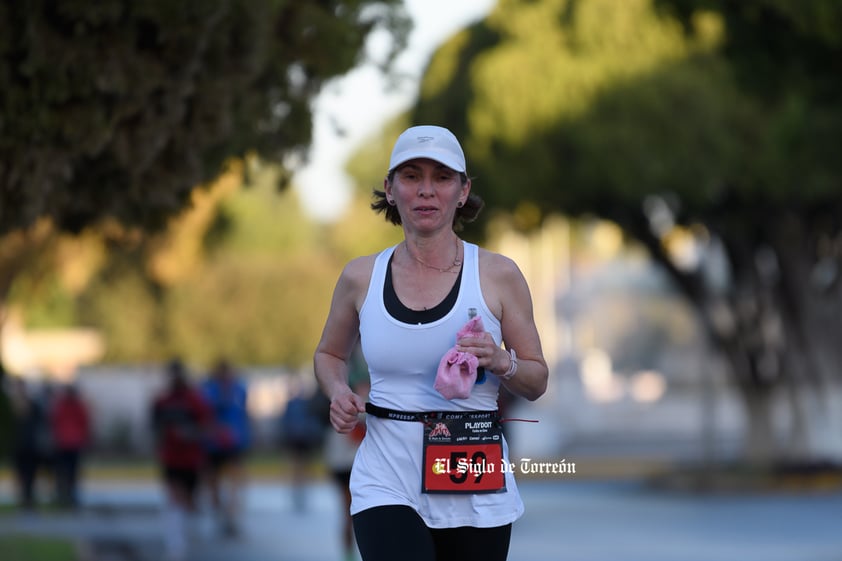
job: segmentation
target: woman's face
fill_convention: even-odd
[[[465,201],[470,191],[470,180],[463,186],[459,173],[433,160],[425,159],[415,159],[404,163],[395,170],[392,182],[386,181],[384,187],[387,197],[394,200],[403,224],[424,230],[434,230],[445,226],[451,228],[457,207]]]

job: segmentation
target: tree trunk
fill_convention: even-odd
[[[735,390],[745,407],[746,419],[745,457],[750,463],[768,464],[777,456],[778,448],[774,432],[772,395],[776,386],[784,379],[780,376],[770,377],[763,372],[762,359],[771,352],[765,330],[769,310],[763,307],[769,302],[763,299],[767,294],[755,269],[751,246],[740,242],[729,244],[729,240],[722,240],[730,268],[731,283],[718,293],[706,281],[701,267],[690,271],[678,268],[666,251],[660,240],[651,230],[645,219],[631,223],[627,222],[622,226],[645,245],[655,261],[665,269],[698,314],[713,350],[721,354],[728,368]]]
[[[774,427],[774,415],[775,411],[773,393],[765,391],[752,391],[748,388],[744,388],[740,393],[746,408],[746,435],[744,451],[744,459],[751,465],[762,467],[767,467],[773,464],[779,457],[778,445]]]

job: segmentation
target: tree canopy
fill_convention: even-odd
[[[285,162],[291,157],[303,158],[311,136],[311,101],[326,80],[342,74],[360,61],[365,40],[374,29],[383,28],[392,33],[394,53],[403,48],[408,21],[398,0],[153,0],[141,2],[106,0],[99,2],[34,0],[30,2],[3,2],[0,10],[0,234],[25,228],[46,216],[61,230],[76,232],[107,217],[125,225],[157,230],[190,202],[191,189],[216,177],[228,158],[252,152],[272,161]]]
[[[99,328],[108,340],[108,360],[153,361],[174,353],[205,362],[224,352],[237,361],[303,363],[311,353],[308,342],[316,337],[321,310],[308,309],[306,293],[328,291],[335,265],[328,254],[309,259],[296,255],[318,243],[314,225],[303,223],[295,200],[272,193],[288,183],[291,169],[305,159],[311,138],[311,103],[325,83],[364,61],[366,39],[378,30],[391,36],[391,51],[376,61],[387,73],[392,59],[405,45],[410,22],[400,0],[165,0],[129,0],[0,2],[0,325],[9,299],[26,307],[26,324],[52,327],[82,324]],[[244,182],[245,161],[271,162],[278,166],[271,184],[229,200]],[[242,217],[240,203],[276,212]],[[261,248],[241,249],[257,236],[262,240]],[[234,322],[225,310],[238,312]],[[279,250],[289,259],[277,260]]]
[[[490,209],[514,210],[524,228],[535,226],[548,214],[595,215],[615,221],[632,238],[645,245],[693,304],[717,347],[725,356],[750,408],[788,381],[836,376],[842,356],[832,335],[842,328],[842,164],[842,6],[832,1],[761,0],[756,2],[669,0],[502,0],[487,19],[451,40],[435,54],[426,73],[412,121],[446,123],[464,142],[471,172]]]

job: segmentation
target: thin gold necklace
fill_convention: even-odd
[[[456,236],[455,243],[456,254],[452,264],[444,268],[436,267],[425,262],[411,253],[408,248],[408,244],[404,241],[405,252],[416,261],[426,267],[437,271],[441,273],[453,272],[453,269],[462,265],[462,261],[459,257],[459,238]]]

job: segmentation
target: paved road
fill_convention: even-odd
[[[510,561],[842,561],[842,492],[818,494],[716,495],[710,496],[653,491],[633,481],[578,481],[568,480],[523,480],[520,485],[528,513],[514,527]],[[335,491],[327,482],[317,482],[307,489],[308,506],[304,513],[294,510],[291,487],[281,482],[252,483],[248,490],[246,532],[237,540],[218,539],[207,524],[197,530],[190,561],[340,561],[339,533],[340,509]],[[157,515],[161,502],[160,491],[154,483],[88,483],[85,494],[86,507],[78,515],[0,516],[0,531],[74,536],[93,544],[98,561],[159,561],[161,557],[160,522]],[[8,497],[8,489],[0,489],[0,497]]]

